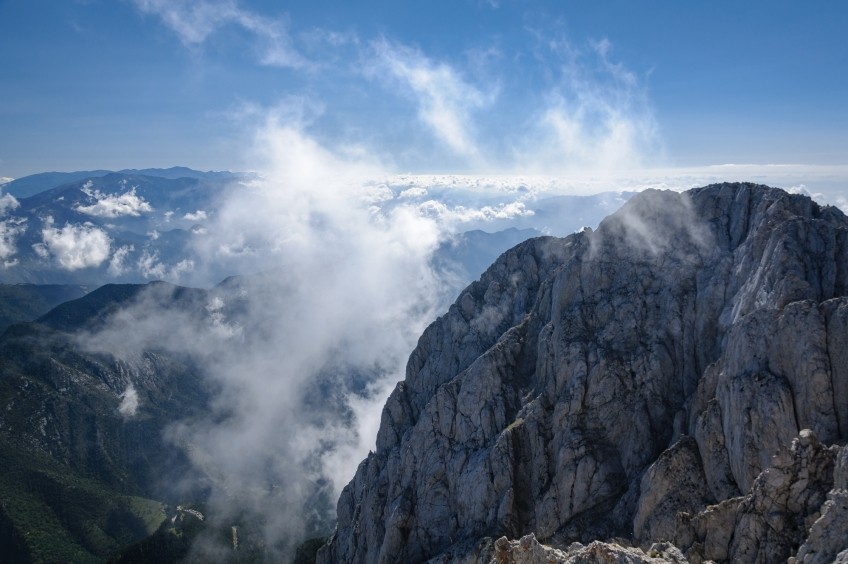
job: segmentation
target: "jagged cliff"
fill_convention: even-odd
[[[651,543],[671,541],[671,559],[768,562],[798,554],[805,561],[830,561],[848,547],[848,449],[848,385],[848,220],[840,211],[779,190],[748,184],[721,184],[683,193],[649,191],[639,194],[597,228],[564,238],[534,238],[508,251],[423,334],[409,361],[405,381],[399,383],[385,405],[375,451],[364,460],[339,499],[337,532],[319,553],[319,562],[521,561],[519,551],[542,545],[490,540],[502,535],[517,538],[532,532],[545,544],[561,548],[561,560],[600,561],[598,550],[621,550],[631,562],[664,556]],[[571,545],[599,540],[613,544]]]

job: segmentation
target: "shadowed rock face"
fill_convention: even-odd
[[[409,360],[406,377],[393,392],[384,409],[376,450],[364,461],[339,499],[337,533],[318,555],[321,562],[414,562],[454,553],[457,546],[490,536],[520,537],[532,532],[545,543],[565,547],[571,542],[622,537],[648,548],[653,541],[673,541],[688,557],[764,561],[786,557],[801,544],[834,483],[834,459],[839,449],[822,446],[848,439],[848,219],[837,209],[820,207],[808,198],[752,184],[721,184],[683,193],[648,191],[637,195],[596,229],[562,239],[534,238],[505,253],[424,333]]]

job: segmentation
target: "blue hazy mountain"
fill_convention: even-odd
[[[452,272],[465,283],[475,280],[506,250],[530,238],[542,235],[539,231],[531,228],[527,229],[508,228],[497,232],[491,233],[480,230],[473,230],[457,234],[440,245],[433,257],[433,264],[436,269],[443,272]]]
[[[100,284],[111,281],[139,282],[166,277],[165,266],[192,260],[190,240],[201,224],[211,215],[224,192],[237,184],[237,179],[248,176],[229,173],[191,173],[189,169],[175,168],[103,174],[99,176],[84,176],[26,197],[18,198],[18,206],[9,211],[8,230],[20,227],[14,242],[16,250],[0,273],[0,282],[10,283],[63,284]],[[107,254],[96,264],[82,266],[72,262],[74,249],[66,249],[68,256],[61,256],[63,241],[89,236],[91,243],[108,247]],[[119,250],[121,262],[134,267],[124,269],[115,259]],[[64,173],[57,177],[44,177],[67,180]],[[162,174],[166,176],[152,176],[141,172]]]
[[[47,172],[30,175],[16,179],[3,186],[3,191],[11,194],[19,199],[26,198],[61,185],[85,179],[102,177],[114,172],[132,175],[139,175],[171,179],[184,178],[192,178],[206,180],[230,180],[248,177],[250,173],[222,171],[199,171],[180,166],[167,168],[125,169],[118,171],[102,170],[63,172]]]
[[[44,315],[57,306],[65,302],[83,297],[88,292],[90,288],[84,286],[68,285],[0,284],[0,333],[13,324],[32,321]]]
[[[19,199],[28,197],[50,189],[59,185],[68,183],[87,178],[104,176],[112,171],[105,170],[95,170],[93,171],[59,172],[47,172],[34,174],[13,180],[2,187],[3,191],[12,195]]]
[[[221,245],[222,228],[216,217],[224,202],[238,201],[246,183],[256,178],[254,173],[204,172],[182,167],[113,171],[104,170],[38,174],[12,181],[0,190],[0,283],[67,284],[98,286],[109,282],[142,283],[159,279],[206,288],[229,276],[241,274],[243,265],[209,260],[209,240]],[[527,190],[484,193],[451,186],[423,190],[421,196],[404,196],[404,185],[393,186],[394,197],[380,204],[382,213],[391,213],[396,206],[422,206],[424,212],[430,203],[462,218],[436,252],[432,264],[455,279],[457,290],[477,277],[500,253],[528,238],[542,234],[564,236],[580,230],[582,226],[595,226],[633,194],[624,192],[610,192],[587,196],[569,195],[535,197]],[[512,198],[515,212],[501,213]],[[238,240],[239,233],[222,234]]]

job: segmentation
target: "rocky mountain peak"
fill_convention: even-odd
[[[815,526],[819,519],[848,523],[844,500],[832,493],[848,435],[848,219],[836,208],[821,207],[808,198],[753,184],[717,184],[681,193],[646,190],[597,227],[565,238],[533,238],[505,253],[423,334],[409,360],[405,381],[399,383],[385,405],[375,451],[364,460],[338,502],[338,530],[318,555],[321,562],[487,561],[495,556],[495,545],[480,540],[506,536],[516,539],[534,533],[539,542],[565,550],[573,542],[605,541],[647,547],[666,540],[690,560],[770,561],[791,556],[803,543],[804,555],[845,550]]]

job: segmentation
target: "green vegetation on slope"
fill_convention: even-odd
[[[79,298],[85,295],[88,287],[76,285],[45,285],[23,284],[0,284],[0,333],[13,324],[32,321],[45,314],[55,307],[62,303]]]
[[[13,561],[50,562],[100,562],[123,547],[154,532],[165,519],[164,507],[160,502],[139,497],[124,495],[106,487],[100,482],[83,477],[71,469],[33,452],[26,452],[0,440],[0,466],[6,469],[0,476],[0,496],[6,535],[15,541],[10,550],[4,545],[2,550],[4,559],[15,556]]]

